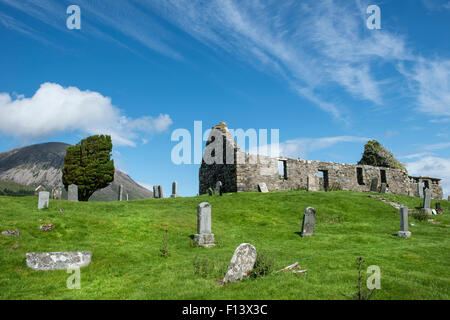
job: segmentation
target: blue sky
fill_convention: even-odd
[[[352,163],[359,161],[365,140],[374,138],[390,149],[399,160],[406,164],[410,174],[442,177],[446,195],[450,193],[450,0],[320,1],[194,1],[173,0],[149,1],[30,1],[0,0],[0,37],[2,44],[0,55],[0,151],[38,142],[59,141],[73,144],[90,134],[107,133],[113,136],[115,165],[143,185],[161,184],[167,195],[172,181],[178,181],[181,196],[195,195],[198,191],[198,164],[175,165],[171,159],[171,150],[177,143],[170,140],[174,129],[183,128],[193,132],[194,121],[203,121],[203,131],[224,120],[230,128],[279,129],[282,154],[289,157]],[[68,30],[66,8],[73,3],[81,8],[81,30]],[[378,5],[381,10],[381,30],[369,30],[366,25],[368,5]]]

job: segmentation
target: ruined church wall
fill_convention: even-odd
[[[319,170],[328,171],[328,187],[338,187],[343,190],[364,191],[370,191],[371,182],[373,178],[378,178],[378,192],[381,185],[381,170],[385,171],[387,185],[390,193],[403,194],[407,195],[409,190],[409,179],[407,173],[401,170],[361,165],[343,164],[330,162],[314,161],[295,159],[282,159],[286,164],[286,178],[278,172],[278,159],[267,157],[245,154],[245,163],[236,165],[237,183],[237,191],[256,191],[258,184],[264,182],[268,186],[269,190],[293,190],[297,189],[308,188],[308,178],[311,190],[324,190],[324,183],[323,178],[319,178]],[[358,181],[357,168],[362,168],[362,181]]]

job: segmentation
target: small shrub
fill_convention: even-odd
[[[273,272],[274,268],[274,258],[271,254],[270,258],[266,252],[262,252],[257,255],[257,256],[255,264],[252,272],[250,276],[250,277],[254,278],[258,278],[266,276]]]
[[[205,257],[204,258],[200,258],[196,255],[193,262],[194,274],[203,278],[206,278],[210,276],[223,276],[223,273],[224,275],[226,271],[226,267],[227,266],[216,263],[212,260],[209,259]]]
[[[411,214],[412,217],[416,220],[422,222],[422,221],[426,221],[428,219],[428,215],[424,212],[420,211],[413,211]]]
[[[363,289],[362,284],[364,281],[361,270],[363,265],[366,261],[361,257],[356,258],[356,263],[358,267],[358,273],[357,284],[356,289],[357,289],[356,293],[353,294],[347,297],[348,298],[352,300],[370,300],[372,296],[376,289],[368,290],[370,289]]]
[[[166,229],[163,236],[163,239],[159,254],[159,256],[164,257],[162,258],[166,258],[171,255],[170,254],[168,246],[168,230]]]

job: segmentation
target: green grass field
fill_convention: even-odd
[[[249,192],[210,197],[206,196],[102,203],[98,202],[78,203],[52,200],[48,210],[37,211],[37,197],[12,198],[0,197],[0,231],[19,228],[21,234],[19,238],[0,236],[0,299],[345,299],[354,293],[357,280],[356,258],[362,256],[367,262],[364,269],[372,264],[381,268],[381,289],[376,292],[372,299],[450,299],[450,203],[444,199],[440,201],[445,214],[431,217],[440,223],[421,222],[410,217],[412,238],[403,240],[396,236],[400,224],[399,211],[377,199],[368,198],[368,193],[287,191],[264,194]],[[308,274],[274,273],[262,278],[248,279],[221,287],[217,281],[223,277],[235,248],[242,242],[252,243],[258,251],[273,255],[276,271],[297,261]],[[91,264],[81,269],[81,290],[66,289],[66,280],[70,275],[65,271],[34,271],[26,266],[26,252],[70,251],[89,250],[93,253]],[[196,207],[202,200],[212,204],[212,228],[216,238],[216,247],[207,249],[193,246],[190,238],[196,231]],[[317,209],[317,221],[314,237],[300,238],[302,213],[308,205]],[[412,208],[420,205],[421,199],[395,195],[384,196]],[[194,262],[194,257],[212,267],[204,276],[195,273]],[[168,231],[168,247],[170,256],[166,258],[159,256],[166,227]],[[40,231],[39,226],[45,223],[53,223],[56,229],[47,233]],[[17,243],[20,247],[14,251],[7,248]]]

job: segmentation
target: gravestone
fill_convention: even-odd
[[[413,196],[413,195],[411,190],[408,190],[408,196],[411,196],[409,197]]]
[[[387,184],[386,183],[382,183],[381,186],[380,193],[384,193],[382,194],[386,193],[387,188]]]
[[[216,189],[216,194],[221,195],[222,195],[222,183],[221,181],[217,181],[216,184],[215,191]]]
[[[162,186],[160,185],[158,185],[158,196],[159,198],[163,198],[163,193]]]
[[[118,201],[122,201],[123,195],[123,185],[119,185],[118,197]]]
[[[83,267],[89,265],[92,256],[92,252],[88,251],[79,251],[77,252],[60,252],[26,253],[26,260],[27,266],[35,270],[61,270],[71,268]]]
[[[212,188],[210,188],[212,187],[208,188],[207,193],[208,191],[209,196],[212,196],[214,192]]]
[[[378,178],[376,177],[371,180],[370,191],[373,192],[377,192],[378,190]]]
[[[231,260],[226,274],[222,282],[224,284],[231,282],[237,282],[250,275],[253,269],[254,265],[256,261],[257,254],[256,249],[253,245],[247,243],[243,243],[238,246],[235,251]]]
[[[436,210],[441,210],[441,205],[438,201],[435,205]]]
[[[45,209],[49,207],[49,201],[50,193],[47,191],[41,191],[40,193],[39,191],[38,205],[38,209]]]
[[[194,240],[198,245],[206,248],[215,246],[214,241],[214,234],[211,233],[211,206],[208,202],[203,202],[198,205],[197,210],[197,234],[194,235]]]
[[[310,175],[308,176],[307,177],[307,191],[318,191],[318,177]]]
[[[153,198],[159,198],[158,195],[158,186],[154,185],[153,188]]]
[[[55,187],[57,188],[53,188],[52,191],[51,198],[55,200],[61,200],[62,198],[62,188],[60,187]]]
[[[267,187],[266,183],[262,182],[264,183],[260,183],[259,182],[258,187],[259,192],[264,193],[268,193],[269,191]]]
[[[178,186],[176,181],[175,180],[172,184],[172,192],[171,197],[175,198],[178,197],[177,191],[178,187],[177,189]]]
[[[302,224],[302,230],[301,235],[302,237],[313,236],[314,234],[315,225],[316,219],[316,212],[314,208],[310,207],[308,207],[304,212]]]
[[[450,201],[450,195],[449,195],[447,200]]]
[[[408,231],[408,208],[404,206],[403,205],[400,209],[400,231],[398,231],[398,237],[403,238],[408,238],[411,236],[411,232]]]
[[[423,194],[423,188],[420,181],[419,182],[417,185],[418,189],[418,195],[421,199],[424,195]]]
[[[78,201],[78,186],[74,184],[72,184],[68,186],[68,201]]]
[[[423,212],[427,214],[432,215],[433,213],[430,207],[431,205],[431,190],[427,188],[427,189],[424,190],[424,195],[423,206],[421,210]]]

